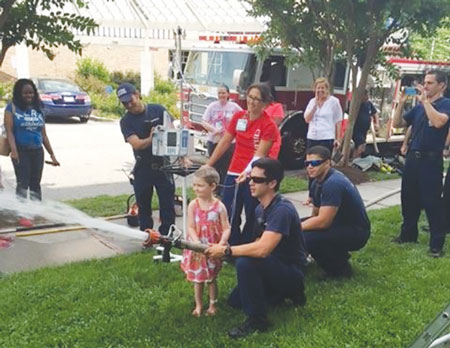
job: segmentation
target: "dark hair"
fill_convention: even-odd
[[[314,146],[308,149],[306,154],[309,155],[317,155],[323,160],[330,160],[331,158],[331,153],[329,149],[323,146],[319,145],[315,146]]]
[[[268,86],[268,87],[270,91],[271,98],[271,102],[276,102],[277,99],[276,94],[275,86],[271,84],[271,83],[267,81],[267,82],[264,83]]]
[[[250,85],[247,89],[246,95],[247,94],[248,95],[251,90],[254,89],[258,89],[260,93],[262,102],[267,103],[271,102],[272,98],[271,97],[270,90],[267,84],[265,83],[257,83]]]
[[[13,90],[13,103],[21,109],[27,108],[25,107],[28,106],[24,103],[22,95],[22,91],[24,87],[24,86],[29,85],[31,86],[34,92],[34,97],[32,103],[33,108],[39,111],[41,111],[41,101],[36,87],[33,81],[29,79],[18,79],[14,85]]]
[[[223,83],[219,85],[218,88],[218,89],[222,88],[226,89],[227,93],[230,93],[229,87],[225,84]]]
[[[444,83],[444,85],[448,85],[446,84],[448,83],[447,76],[443,71],[439,70],[431,70],[426,72],[426,75],[434,75],[437,82],[440,83]]]
[[[252,168],[256,167],[263,169],[266,177],[270,180],[276,180],[277,183],[274,189],[277,191],[279,190],[279,187],[284,176],[284,171],[281,163],[277,160],[268,157],[264,157],[259,159],[252,163]]]

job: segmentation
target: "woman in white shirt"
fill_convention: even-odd
[[[218,87],[218,100],[208,105],[203,116],[203,121],[202,125],[208,132],[208,154],[211,155],[224,134],[232,117],[237,111],[241,111],[243,109],[237,104],[229,100],[229,88],[224,83]],[[234,151],[234,143],[230,147],[214,165],[214,167],[218,172],[220,176],[220,185],[222,185],[226,175],[230,161]],[[219,193],[222,190],[218,190]]]
[[[328,80],[322,77],[317,79],[314,84],[315,97],[310,100],[306,108],[304,119],[309,125],[307,136],[307,148],[318,145],[324,146],[332,152],[333,147],[340,147],[340,130],[343,113],[339,100],[335,97],[330,95],[329,89],[330,87]]]

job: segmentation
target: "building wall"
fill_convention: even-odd
[[[30,73],[31,77],[52,77],[73,79],[75,74],[76,67],[76,63],[79,59],[87,57],[96,59],[105,64],[109,71],[132,71],[139,72],[141,55],[143,48],[135,46],[88,44],[83,50],[82,56],[77,55],[64,47],[53,50],[56,54],[54,60],[49,60],[43,52],[28,49]],[[154,71],[164,78],[166,78],[169,67],[169,54],[167,48],[152,49],[153,57]],[[16,54],[16,48],[14,47],[8,50],[8,51],[1,69],[4,72],[13,76],[17,76],[15,65],[13,61]]]

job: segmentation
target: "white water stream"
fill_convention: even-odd
[[[14,193],[4,192],[0,192],[0,212],[10,221],[16,221],[22,217],[30,219],[40,217],[52,223],[79,224],[87,228],[100,230],[104,232],[116,234],[143,241],[149,237],[147,233],[109,222],[99,218],[93,218],[74,208],[60,202],[48,200],[43,201],[19,200]],[[0,229],[5,228],[4,224],[0,219]]]

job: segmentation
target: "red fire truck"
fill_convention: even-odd
[[[182,119],[183,124],[192,129],[201,130],[202,116],[208,104],[217,100],[217,87],[224,82],[230,89],[230,98],[244,108],[246,108],[245,92],[248,86],[257,82],[268,82],[275,87],[277,101],[283,104],[286,112],[286,117],[280,125],[280,130],[282,137],[282,146],[279,157],[285,168],[298,168],[302,166],[305,154],[307,126],[303,118],[303,113],[309,100],[315,96],[312,87],[314,79],[320,76],[319,72],[300,64],[294,65],[287,65],[286,56],[280,51],[272,54],[263,60],[259,59],[254,49],[245,44],[238,44],[233,38],[239,41],[239,37],[230,38],[226,37],[213,37],[215,43],[206,43],[191,47],[184,72],[183,106]],[[341,101],[343,109],[345,107],[348,78],[348,70],[345,64],[337,63],[334,84],[334,95]]]

